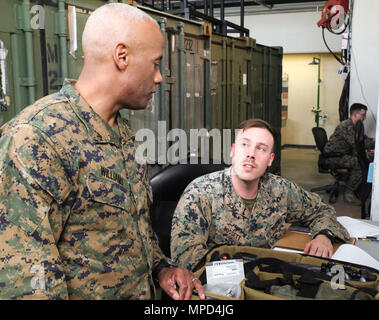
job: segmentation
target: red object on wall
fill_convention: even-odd
[[[340,10],[343,8],[345,14],[348,12],[349,6],[349,0],[328,0],[324,6],[322,10],[322,18],[317,23],[318,27],[322,26],[323,27],[330,28],[330,23],[333,18],[334,17],[340,14]],[[332,8],[336,6],[338,6],[343,7],[341,8],[337,7],[332,13]]]

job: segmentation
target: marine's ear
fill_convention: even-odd
[[[233,143],[231,147],[230,156],[232,159],[234,157],[235,149],[235,144]]]
[[[130,51],[127,45],[123,43],[119,43],[115,48],[113,56],[113,61],[114,59],[115,64],[120,71],[125,71],[128,65],[130,56]]]
[[[270,155],[270,158],[268,162],[268,167],[272,167],[271,166],[273,162],[275,157],[275,153],[272,152]]]

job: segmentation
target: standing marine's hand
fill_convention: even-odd
[[[169,296],[175,300],[190,300],[194,287],[197,291],[201,300],[205,299],[205,295],[200,280],[196,278],[192,272],[187,269],[183,268],[167,268],[162,269],[158,276],[160,286]],[[174,288],[177,284],[178,289]]]

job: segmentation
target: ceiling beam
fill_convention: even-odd
[[[244,1],[245,6],[257,6],[261,5],[267,8],[271,9],[273,6],[272,4],[268,4],[264,1],[258,0],[251,1],[253,0],[248,0]],[[196,9],[204,9],[205,5],[204,0],[188,0],[187,3],[191,5]],[[224,0],[223,6],[226,8],[227,7],[238,7],[241,5],[241,1],[237,0]],[[222,4],[220,3],[223,1],[217,0],[213,0],[213,4],[213,8],[220,8]],[[182,6],[183,2],[184,1],[171,1],[172,6]],[[208,8],[210,4],[212,0],[208,0]]]

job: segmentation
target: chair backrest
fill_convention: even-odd
[[[312,131],[315,141],[317,147],[320,152],[323,153],[324,148],[328,140],[326,131],[324,128],[320,127],[314,127],[313,126]]]
[[[170,257],[170,246],[171,224],[174,211],[181,196],[188,184],[196,178],[205,174],[224,169],[227,165],[223,164],[214,164],[211,159],[208,164],[202,164],[201,159],[197,159],[197,164],[182,164],[170,165],[168,166],[151,178],[150,182],[152,187],[153,195],[153,203],[150,209],[150,216],[154,232],[158,236],[159,244],[162,250],[167,257]]]
[[[355,125],[354,131],[355,145],[356,150],[359,164],[361,168],[364,180],[365,179],[367,179],[368,168],[369,166],[369,161],[366,155],[365,144],[365,133],[364,126],[362,120],[358,120],[356,124]]]
[[[365,133],[364,126],[362,120],[358,120],[356,124],[355,123],[354,134],[355,145],[358,161],[361,169],[362,175],[362,180],[359,189],[360,196],[361,202],[361,219],[365,219],[370,212],[371,202],[371,196],[370,198],[372,188],[372,184],[367,182],[368,171],[370,162],[366,155],[365,140]]]

